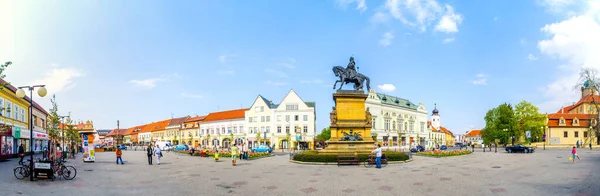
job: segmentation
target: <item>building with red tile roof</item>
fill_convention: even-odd
[[[238,133],[243,135],[244,131],[245,119],[245,112],[249,108],[244,108],[240,109],[215,112],[209,113],[200,123],[200,130],[199,134],[201,138],[200,144],[203,146],[214,147],[212,146],[227,147],[232,143],[235,138],[234,134]]]
[[[128,144],[137,145],[138,143],[138,136],[139,132],[147,125],[142,125],[138,126],[135,126],[128,129],[127,130],[124,135],[125,135],[124,139],[124,143]]]
[[[145,145],[151,144],[152,142],[159,141],[152,135],[158,135],[164,132],[166,126],[170,123],[172,119],[167,119],[169,120],[164,120],[148,124],[141,129],[138,133],[138,143]]]
[[[546,127],[542,127],[539,129],[543,129],[546,139],[545,141],[546,145],[571,145],[575,146],[577,143],[585,145],[591,143],[594,145],[600,144],[600,137],[595,137],[592,133],[593,127],[597,125],[597,105],[600,104],[600,98],[596,85],[591,81],[586,81],[581,89],[581,99],[571,105],[565,106],[560,109],[555,113],[546,115],[547,117]]]
[[[478,130],[474,129],[468,132],[464,135],[465,139],[467,142],[475,145],[479,145],[483,144],[483,140],[481,136],[481,130]]]
[[[204,120],[207,116],[194,116],[196,117],[191,117],[186,120],[183,124],[180,130],[182,132],[184,139],[187,143],[188,145],[192,145],[192,141],[194,147],[198,147],[200,143],[201,136],[200,129],[200,125]]]

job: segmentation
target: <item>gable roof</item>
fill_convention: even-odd
[[[465,137],[474,137],[481,136],[481,130],[473,130],[469,131],[469,132],[465,134]]]
[[[191,117],[186,120],[185,122],[191,122],[202,121],[207,117],[205,116],[194,116],[196,117]]]
[[[124,135],[131,135],[139,133],[146,125],[142,125],[138,126],[135,126],[128,129],[127,130]],[[137,129],[137,133],[136,131]]]
[[[114,129],[110,131],[106,136],[107,137],[113,137],[118,135],[116,134],[123,135],[124,135],[127,130],[128,129]]]
[[[556,113],[554,114],[549,114],[547,115],[548,119],[560,119],[561,117],[565,119],[575,119],[573,118],[582,119],[589,119],[593,118],[593,114],[576,114],[560,113]]]
[[[307,107],[310,107],[315,108],[316,103],[314,102],[307,102],[302,99],[302,97],[300,97],[296,91],[292,89],[291,88],[289,92],[288,90],[288,92],[283,98],[280,103],[281,104],[278,104],[276,108],[280,106],[283,101],[293,92]]]
[[[34,100],[33,103],[34,108],[35,108],[46,115],[46,116],[50,114],[41,106],[36,102]],[[13,85],[9,83],[7,86],[9,90],[15,93],[16,93],[17,89],[17,88],[13,86]],[[31,99],[28,96],[25,96],[24,98],[28,103]],[[3,84],[7,83],[6,81],[1,78],[0,79],[0,83]],[[16,95],[15,96],[16,98]]]
[[[166,126],[170,126],[179,125],[183,123],[189,118],[191,117],[189,116],[185,116],[183,117],[171,119],[170,123]]]
[[[451,131],[446,128],[442,126],[440,126],[440,129],[447,134],[449,134],[453,136],[455,135],[451,132]]]
[[[171,119],[167,119],[169,120],[165,120],[152,123],[145,126],[140,132],[141,133],[152,132],[157,131],[164,130],[167,125],[171,122]]]
[[[210,113],[205,117],[204,122],[213,121],[225,120],[232,119],[245,118],[245,111],[246,111],[250,108],[244,108],[242,109],[232,110],[216,112]]]

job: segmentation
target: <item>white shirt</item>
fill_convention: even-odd
[[[380,147],[378,147],[378,148],[372,151],[373,152],[377,153],[376,154],[376,157],[381,157],[382,155],[382,151]]]
[[[161,154],[161,149],[157,147],[155,150],[155,152],[157,155]]]

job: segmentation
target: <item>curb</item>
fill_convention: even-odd
[[[290,163],[292,163],[304,165],[321,165],[336,166],[338,165],[337,162],[304,162],[292,160],[289,160]],[[389,160],[388,165],[393,164],[400,164],[412,162],[414,161],[411,159],[408,160],[404,161],[390,161]],[[364,162],[359,162],[359,166],[362,163]]]

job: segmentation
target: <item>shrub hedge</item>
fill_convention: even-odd
[[[298,154],[294,155],[293,160],[297,161],[306,162],[337,162],[337,154],[318,154],[317,151],[305,151],[305,152]],[[409,159],[409,156],[406,154],[401,152],[387,151],[382,152],[384,153],[388,161],[404,161]],[[361,162],[363,162],[367,160],[370,154],[358,154],[360,163]],[[353,156],[353,154],[346,154],[349,156]]]

